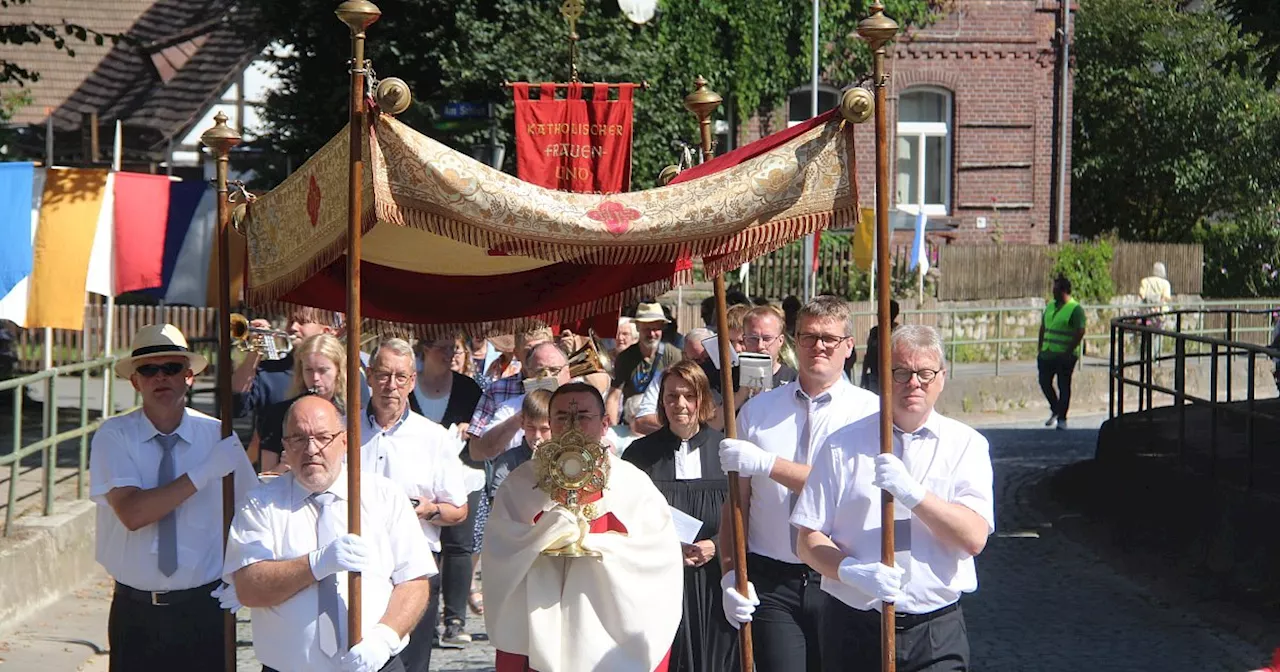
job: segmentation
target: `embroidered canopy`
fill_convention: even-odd
[[[362,311],[367,318],[451,328],[484,324],[491,328],[513,328],[532,318],[558,324],[615,311],[623,304],[659,294],[691,278],[692,257],[702,257],[709,276],[721,273],[807,234],[857,221],[853,136],[834,111],[688,170],[668,187],[605,196],[552,191],[522,181],[450,149],[384,114],[375,117],[366,138],[362,266]],[[251,304],[279,300],[342,311],[346,296],[347,127],[279,186],[251,204],[248,232],[247,292]]]

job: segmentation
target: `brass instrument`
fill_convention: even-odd
[[[608,356],[597,346],[596,339],[592,336],[587,338],[586,343],[580,348],[568,356],[568,360],[571,378],[578,378],[594,373],[609,372],[609,363]]]
[[[576,519],[581,533],[578,541],[563,547],[541,551],[544,556],[573,558],[602,556],[598,551],[583,548],[582,543],[589,531],[590,521],[596,517],[595,504],[582,502],[588,496],[603,491],[608,482],[610,467],[608,450],[598,442],[590,439],[574,425],[569,431],[540,445],[535,449],[533,458],[537,471],[538,487],[556,502],[557,507],[569,511]]]
[[[244,315],[233,312],[230,316],[230,333],[232,341],[239,350],[246,352],[256,352],[268,360],[276,360],[284,358],[291,349],[291,342],[287,332],[278,330],[257,328],[250,326],[249,321]]]

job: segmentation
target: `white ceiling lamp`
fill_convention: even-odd
[[[619,0],[619,6],[628,19],[637,24],[643,24],[653,18],[656,10],[657,0]]]

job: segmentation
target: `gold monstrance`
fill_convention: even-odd
[[[569,511],[576,517],[581,533],[578,541],[561,548],[544,550],[543,555],[558,557],[601,557],[600,552],[583,548],[581,543],[588,533],[591,519],[595,517],[594,505],[582,503],[587,496],[601,492],[607,485],[610,471],[608,451],[600,442],[589,439],[576,425],[566,432],[540,445],[535,449],[533,458],[536,465],[539,488],[561,507]]]

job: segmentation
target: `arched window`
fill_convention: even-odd
[[[788,98],[788,128],[808,120],[813,116],[812,109],[811,86],[804,86],[790,92]],[[840,93],[836,88],[819,84],[818,93],[818,114],[823,113],[839,105]]]
[[[899,209],[914,213],[922,209],[927,215],[945,215],[949,213],[950,200],[952,99],[950,92],[933,88],[913,88],[899,95],[897,132],[896,185],[895,201]]]

